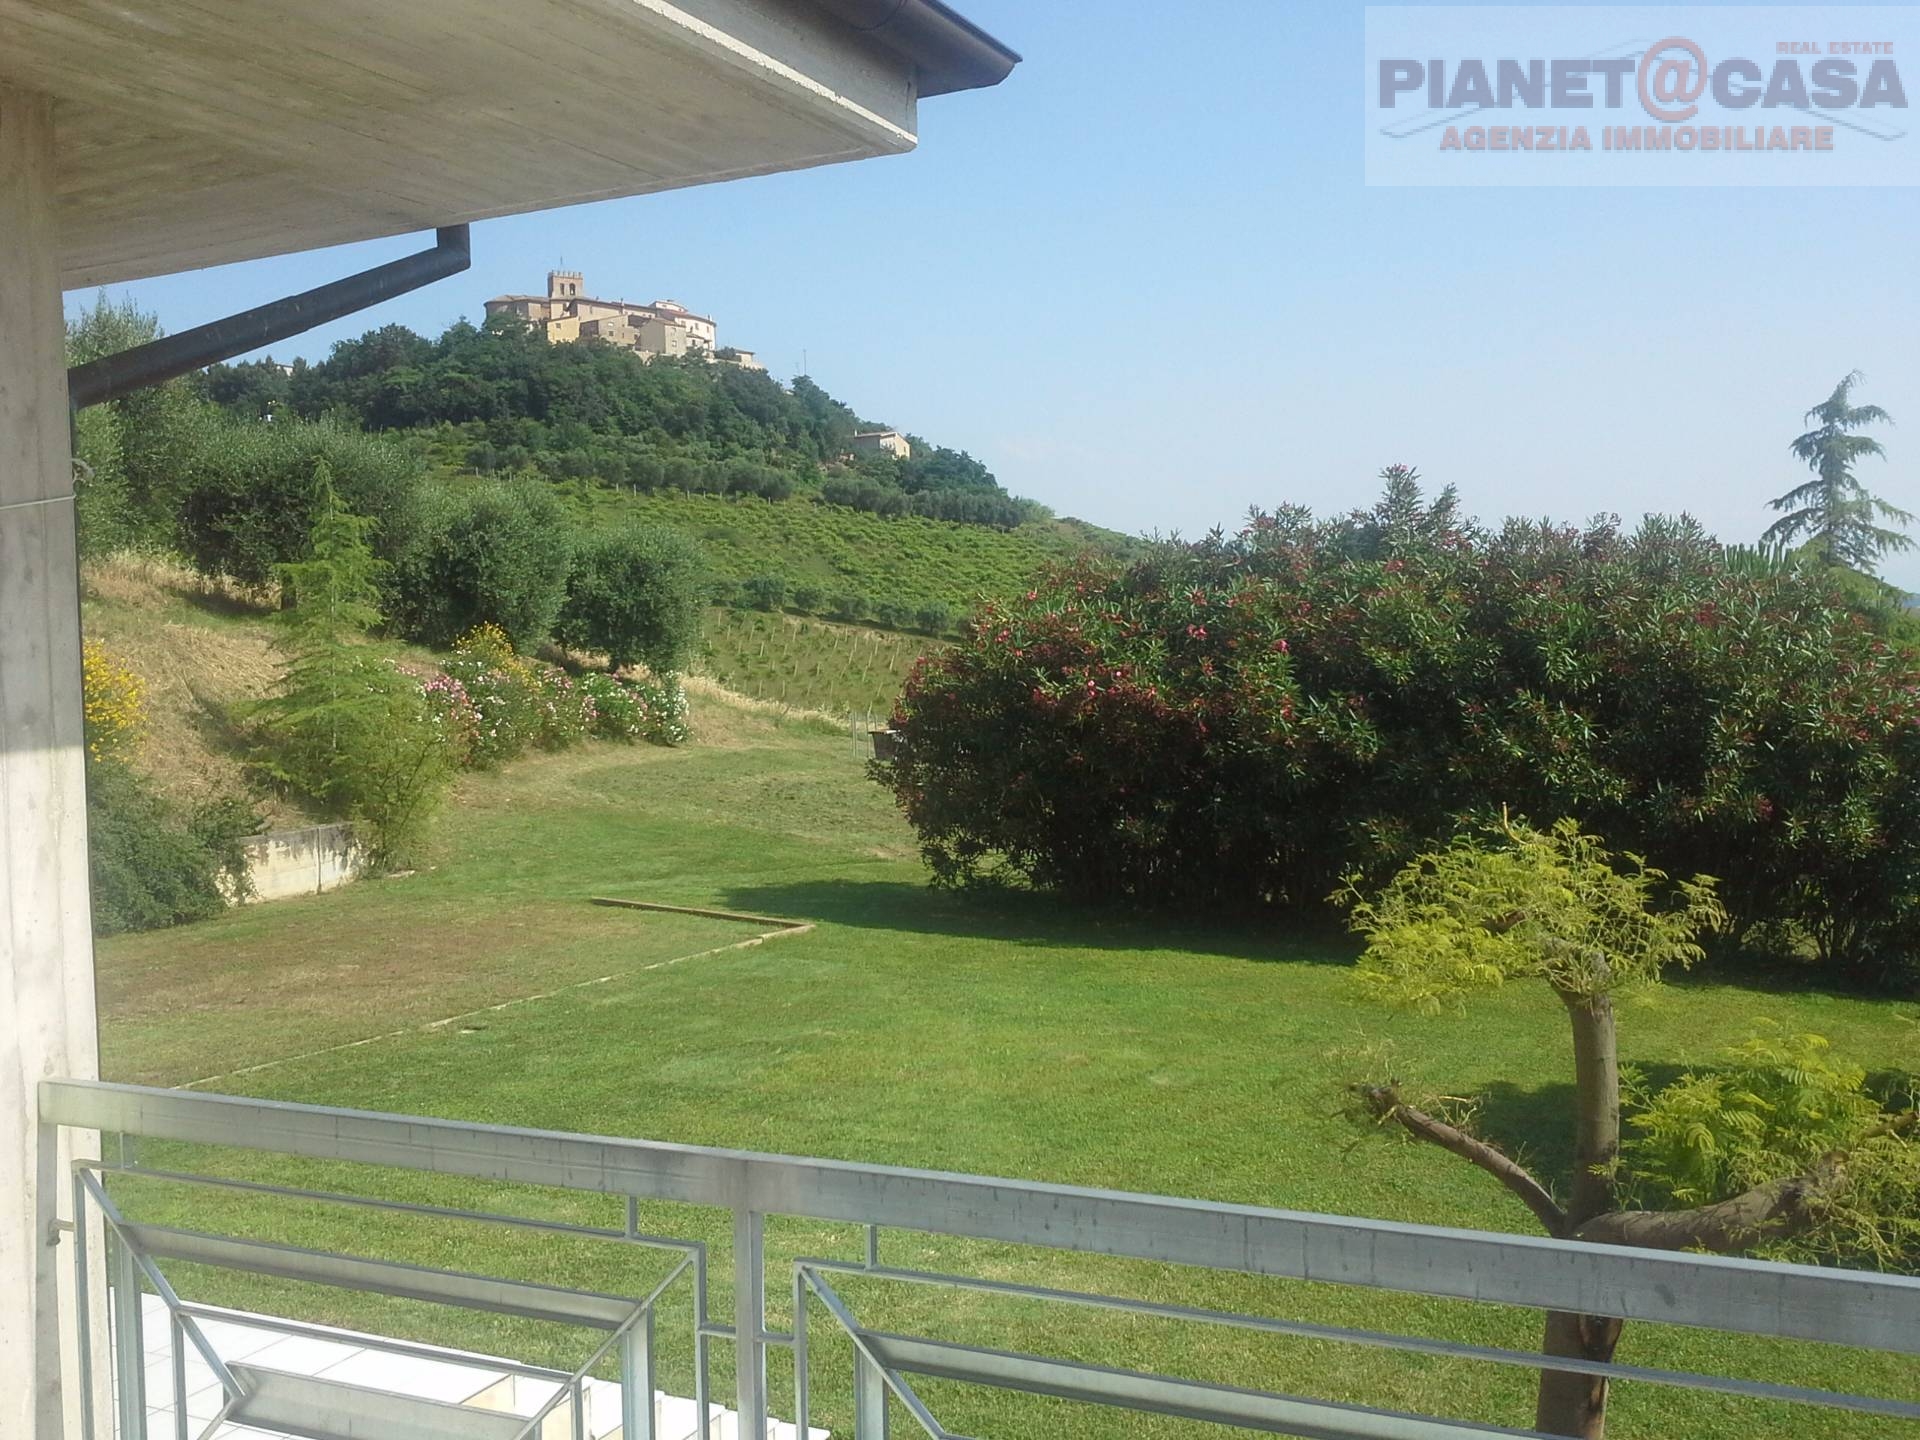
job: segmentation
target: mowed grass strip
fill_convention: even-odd
[[[489,895],[476,894],[458,868],[462,846],[456,838],[437,867],[404,877],[362,881],[331,893],[244,907],[202,924],[103,941],[98,966],[103,1071],[111,1078],[142,1084],[185,1084],[445,1020],[610,977],[622,981],[655,966],[749,939],[764,927],[700,917],[594,906],[592,882],[550,872],[524,883],[498,876]],[[462,1024],[482,1030],[498,1017],[482,1014]],[[359,1062],[377,1068],[383,1061],[368,1055]]]
[[[596,747],[528,762],[466,786],[440,868],[428,875],[231,917],[210,927],[102,946],[103,975],[130,963],[194,970],[203,937],[227,932],[234,966],[312,968],[368,962],[435,904],[458,905],[476,928],[526,922],[499,976],[611,942],[567,930],[573,911],[538,909],[546,897],[603,892],[817,920],[814,933],[516,1007],[480,1027],[449,1027],[256,1071],[218,1088],[273,1098],[936,1168],[1441,1224],[1531,1231],[1524,1209],[1452,1158],[1358,1131],[1340,1114],[1340,1081],[1385,1063],[1411,1084],[1484,1097],[1483,1126],[1564,1185],[1568,1059],[1564,1023],[1549,997],[1518,988],[1490,997],[1467,1021],[1390,1015],[1357,1002],[1347,982],[1351,943],[1336,933],[1126,922],[1012,894],[988,904],[930,892],[900,821],[839,741],[716,710],[698,716],[710,743],[677,752]],[[846,1286],[863,1320],[885,1327],[1348,1400],[1525,1425],[1531,1417],[1527,1372],[864,1282]],[[1537,1343],[1538,1318],[1526,1312],[890,1234],[890,1262],[1523,1348]],[[664,1270],[658,1258],[604,1243],[150,1185],[127,1196],[144,1217],[632,1294]],[[1870,1067],[1911,1066],[1914,1029],[1899,1005],[1690,983],[1623,1017],[1625,1057],[1656,1070],[1700,1057],[1764,1019],[1823,1033]],[[1621,1359],[1913,1398],[1920,1368],[1910,1360],[1632,1325]],[[204,1150],[197,1156],[239,1176],[620,1226],[618,1201]],[[1616,1397],[1615,1437],[1912,1436],[1897,1423],[1626,1385]],[[557,1361],[578,1360],[592,1342],[495,1319],[397,1307],[364,1297],[303,1295],[301,1314]],[[984,1435],[1200,1435],[1206,1430],[940,1385],[938,1412],[953,1430]],[[159,1065],[120,993],[106,1005],[111,1073],[122,1079]],[[774,1226],[769,1253],[858,1255],[855,1230],[788,1220]],[[711,1243],[724,1267],[729,1221],[720,1213],[648,1205],[642,1227]],[[848,1358],[816,1317],[822,1422],[845,1433]],[[314,1023],[291,1008],[255,1015],[256,1044],[300,1051]],[[690,1357],[680,1299],[662,1326],[665,1384],[688,1394]],[[199,1028],[217,1045],[239,1024],[211,981],[201,1009],[179,1018],[173,1039]],[[262,1289],[196,1275],[197,1293],[235,1303],[267,1303]],[[462,945],[450,932],[441,957],[429,945],[409,964],[458,971]],[[335,929],[303,916],[367,906]]]

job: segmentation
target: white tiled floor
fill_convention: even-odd
[[[371,1337],[344,1331],[329,1332],[329,1338],[290,1336],[252,1326],[237,1312],[231,1319],[202,1321],[202,1331],[221,1359],[343,1382],[382,1392],[530,1416],[553,1394],[553,1382],[512,1376],[487,1357],[447,1351],[443,1358],[404,1356],[369,1348]],[[146,1353],[147,1436],[137,1440],[173,1440],[175,1433],[171,1329],[164,1304],[157,1296],[144,1296],[141,1320]],[[189,1343],[186,1358],[186,1412],[195,1438],[218,1413],[225,1397],[210,1368]],[[587,1428],[592,1440],[620,1440],[620,1387],[607,1381],[588,1381]],[[696,1435],[698,1410],[693,1400],[655,1392],[656,1440],[690,1440]],[[717,1405],[712,1407],[712,1440],[738,1440],[737,1416]],[[209,1440],[285,1440],[282,1436],[231,1423],[222,1426]],[[769,1427],[773,1440],[799,1440],[794,1426],[777,1420]],[[565,1422],[544,1428],[559,1436],[571,1431]],[[828,1432],[814,1427],[807,1440],[828,1440]]]

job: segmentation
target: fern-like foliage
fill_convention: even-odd
[[[1635,855],[1615,855],[1567,819],[1545,830],[1507,820],[1492,835],[1467,835],[1412,862],[1371,900],[1351,886],[1338,897],[1351,907],[1353,928],[1368,939],[1355,976],[1363,991],[1376,1000],[1431,1013],[1460,1009],[1468,995],[1518,979],[1542,979],[1564,996],[1592,997],[1656,984],[1667,967],[1692,965],[1702,954],[1697,937],[1725,922],[1711,877],[1676,882]]]
[[[279,693],[246,708],[260,742],[252,758],[258,773],[354,820],[371,860],[378,865],[402,864],[416,845],[451,776],[451,752],[433,721],[420,686],[364,643],[364,632],[382,621],[377,601],[385,565],[374,557],[369,543],[370,523],[344,506],[323,463],[316,467],[314,515],[306,559],[279,568],[292,604],[283,614],[287,657]]]
[[[1655,1209],[1707,1205],[1792,1177],[1813,1177],[1819,1187],[1812,1224],[1768,1249],[1787,1258],[1904,1267],[1920,1256],[1920,1151],[1909,1116],[1892,1112],[1869,1088],[1865,1070],[1832,1056],[1827,1039],[1813,1034],[1788,1035],[1771,1028],[1725,1050],[1718,1065],[1691,1068],[1667,1086],[1653,1092],[1639,1074],[1628,1076],[1629,1132],[1621,1157],[1635,1202]]]

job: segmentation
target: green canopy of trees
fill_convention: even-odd
[[[676,531],[663,527],[634,524],[584,537],[575,550],[564,603],[556,633],[563,644],[606,652],[613,670],[641,661],[657,676],[683,671],[699,645],[705,598],[705,563],[697,547]]]
[[[565,510],[547,487],[529,481],[496,481],[458,487],[438,485],[423,490],[405,522],[405,535],[394,551],[388,613],[404,634],[430,645],[446,646],[478,624],[498,624],[521,653],[531,653],[550,637],[565,600],[572,559],[571,527]]]
[[[590,479],[639,490],[668,489],[786,498],[797,485],[816,486],[824,466],[836,474],[839,487],[821,498],[878,513],[911,513],[1011,528],[1040,509],[1007,495],[987,468],[968,454],[913,437],[913,456],[851,455],[851,436],[871,424],[804,375],[785,388],[766,373],[695,357],[643,359],[595,339],[555,345],[519,320],[493,316],[481,327],[459,322],[433,341],[395,324],[340,343],[320,364],[296,363],[289,373],[266,361],[213,367],[203,378],[206,396],[238,416],[337,417],[374,431],[432,429],[446,447],[442,457],[484,472],[532,469],[552,479]]]
[[[1573,1140],[1571,1173],[1558,1185],[1475,1127],[1472,1102],[1409,1099],[1398,1080],[1360,1082],[1351,1088],[1361,1118],[1447,1151],[1502,1184],[1554,1238],[1726,1254],[1760,1251],[1800,1259],[1907,1268],[1920,1232],[1912,1217],[1920,1192],[1920,1149],[1909,1141],[1919,1119],[1904,1094],[1887,1104],[1867,1086],[1865,1071],[1829,1059],[1822,1038],[1760,1035],[1732,1049],[1724,1066],[1691,1069],[1657,1089],[1620,1062],[1615,1000],[1657,987],[1664,972],[1701,959],[1700,936],[1726,922],[1711,878],[1678,882],[1564,821],[1544,830],[1505,818],[1486,835],[1470,833],[1417,858],[1376,893],[1349,891],[1354,927],[1368,942],[1354,975],[1360,990],[1379,1001],[1431,1012],[1462,1008],[1477,996],[1512,983],[1534,983],[1557,999],[1570,1022],[1573,1062],[1567,1117]],[[1608,1381],[1590,1374],[1546,1370],[1540,1379],[1534,1428],[1545,1434],[1604,1440]],[[1547,1314],[1543,1353],[1595,1363],[1613,1360],[1622,1322],[1604,1315]]]

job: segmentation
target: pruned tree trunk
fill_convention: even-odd
[[[1535,1428],[1541,1432],[1587,1440],[1604,1440],[1608,1381],[1602,1377],[1543,1369],[1537,1391]],[[1542,1347],[1545,1354],[1603,1362],[1611,1361],[1623,1325],[1616,1319],[1548,1311]]]
[[[1575,1145],[1570,1197],[1567,1207],[1568,1222],[1575,1231],[1589,1220],[1613,1210],[1620,1139],[1620,1079],[1613,1007],[1609,996],[1561,993],[1571,1022],[1575,1067]]]
[[[1395,1123],[1416,1139],[1453,1153],[1495,1179],[1532,1211],[1549,1236],[1657,1249],[1739,1253],[1765,1242],[1806,1232],[1848,1187],[1851,1151],[1832,1151],[1799,1175],[1771,1181],[1722,1201],[1674,1211],[1615,1211],[1614,1169],[1619,1142],[1619,1084],[1612,1011],[1609,1001],[1562,993],[1574,1030],[1576,1069],[1576,1167],[1570,1204],[1564,1209],[1527,1169],[1492,1143],[1404,1102],[1396,1085],[1361,1084],[1351,1088],[1375,1120]],[[1601,1378],[1543,1368],[1537,1394],[1535,1429],[1581,1440],[1604,1440],[1607,1383]],[[1623,1327],[1619,1319],[1550,1311],[1546,1317],[1542,1353],[1603,1363],[1611,1362]],[[1861,1139],[1920,1134],[1920,1111],[1890,1115]]]
[[[1613,1209],[1620,1134],[1620,1082],[1613,1007],[1606,993],[1586,994],[1563,990],[1558,992],[1571,1020],[1575,1065],[1575,1141],[1574,1170],[1566,1216],[1570,1233]],[[1604,1378],[1543,1369],[1537,1394],[1535,1427],[1542,1432],[1585,1440],[1603,1440],[1608,1383]],[[1549,1311],[1546,1317],[1542,1348],[1546,1355],[1609,1362],[1620,1335],[1621,1323],[1612,1318]]]

